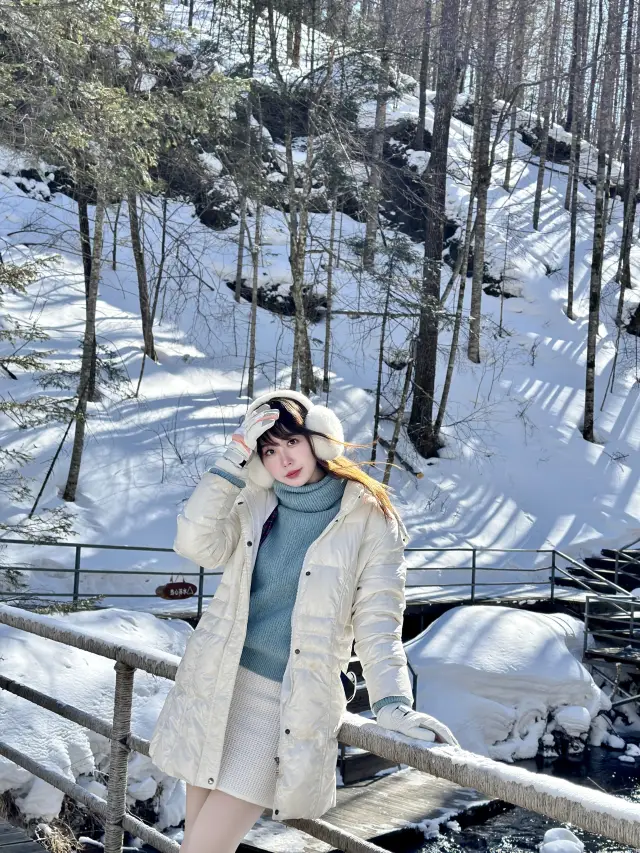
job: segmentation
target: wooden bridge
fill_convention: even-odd
[[[30,838],[23,829],[15,827],[7,822],[0,820],[0,853],[44,853],[44,848],[37,842]]]
[[[475,800],[479,790],[486,799],[499,799],[574,825],[632,847],[640,847],[640,805],[582,787],[564,780],[535,773],[446,745],[428,745],[388,731],[363,716],[347,713],[338,736],[340,742],[414,769],[377,782],[380,798],[365,786],[341,793],[339,804],[320,819],[288,820],[283,823],[313,837],[309,849],[318,849],[317,841],[348,853],[383,853],[383,849],[371,840],[393,830],[393,800],[400,810],[397,819],[423,817],[430,807],[439,810],[447,803]],[[116,673],[113,722],[109,722],[0,674],[0,687],[111,740],[111,753],[106,800],[91,793],[58,772],[45,767],[7,743],[0,741],[1,755],[86,806],[105,826],[104,853],[121,853],[125,830],[163,853],[179,853],[178,844],[126,811],[128,757],[133,750],[148,755],[149,742],[130,731],[134,673],[137,669],[174,680],[178,664],[177,657],[123,646],[69,627],[65,622],[5,605],[0,607],[0,623],[114,660]],[[381,804],[385,793],[391,800],[385,813]],[[434,800],[435,783],[441,786],[439,800]],[[428,786],[432,800],[422,804]],[[422,774],[433,779],[421,779]]]

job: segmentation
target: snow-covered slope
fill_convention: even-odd
[[[567,168],[554,164],[544,190],[540,232],[532,232],[530,221],[537,168],[528,148],[518,141],[513,191],[502,190],[503,166],[495,167],[490,197],[488,241],[490,270],[507,275],[514,299],[483,298],[482,364],[473,365],[460,355],[446,419],[447,446],[438,460],[420,460],[403,439],[400,452],[425,474],[420,481],[398,468],[390,480],[415,547],[499,549],[479,555],[479,565],[548,566],[545,554],[504,555],[499,548],[560,548],[578,557],[640,536],[640,410],[636,339],[625,335],[614,387],[596,418],[601,445],[585,442],[579,431],[583,402],[593,191],[582,184],[574,322],[564,313],[569,217],[563,206]],[[98,338],[131,380],[90,408],[87,441],[77,502],[70,506],[79,542],[171,547],[176,512],[242,415],[248,401],[238,395],[244,374],[249,305],[236,305],[225,282],[235,275],[237,225],[216,233],[199,222],[190,203],[169,203],[168,293],[155,331],[160,363],[147,363],[139,397],[133,397],[141,362],[141,332],[125,205],[119,219],[116,271],[110,268],[114,237],[108,227],[98,313]],[[75,225],[75,205],[62,194],[51,195],[45,182],[15,180],[17,165],[5,152],[0,172],[0,243],[5,260],[49,257],[49,266],[27,299],[13,299],[7,309],[24,319],[36,316],[49,332],[60,360],[77,360],[83,327],[84,289]],[[379,329],[377,319],[339,316],[333,326],[332,388],[328,402],[345,421],[347,438],[358,443],[371,440]],[[287,385],[292,345],[291,323],[262,309],[258,311],[258,392],[272,385]],[[616,289],[612,282],[620,236],[621,204],[616,201],[608,234],[597,372],[597,400],[600,407],[614,355]],[[340,215],[341,259],[334,281],[337,309],[376,306],[375,284],[357,272],[349,238],[363,236],[363,225]],[[259,281],[286,290],[290,281],[287,226],[282,212],[266,208]],[[39,485],[64,430],[53,424],[27,436],[6,419],[0,425],[0,442],[13,447],[28,445],[36,459],[27,472]],[[195,569],[176,555],[86,553],[86,566],[108,570],[119,567],[175,572]],[[73,551],[14,547],[7,553],[13,563],[72,567]],[[159,579],[94,577],[86,580],[85,591],[153,591]],[[471,127],[453,120],[450,157],[462,176],[468,163]],[[39,506],[58,507],[70,457],[67,443]],[[435,567],[469,565],[468,551],[411,554],[411,564]],[[144,217],[149,257],[159,257],[159,206],[150,200]],[[464,221],[468,188],[461,179],[448,182],[449,215]],[[410,583],[449,583],[469,577],[433,571],[410,574]],[[314,213],[310,222],[315,246],[328,244],[329,216]],[[402,348],[407,339],[407,319],[391,322],[387,346]],[[13,506],[0,494],[2,519],[19,523],[29,506]],[[319,253],[309,254],[309,273],[321,291],[326,275]],[[38,588],[56,591],[70,588],[70,578],[50,576],[33,581]],[[417,116],[417,98],[403,94],[394,109],[405,116]],[[323,323],[311,328],[315,364],[322,364]],[[4,390],[22,398],[32,390],[27,377],[13,383],[3,380]],[[401,377],[388,370],[387,408],[394,404]],[[364,126],[372,110],[367,102],[359,113]],[[507,150],[505,140],[498,145],[498,163]],[[634,247],[631,259],[635,275],[639,258]],[[414,244],[417,273],[421,246]],[[385,422],[382,433],[390,437],[392,424]],[[414,156],[417,167],[427,158]]]

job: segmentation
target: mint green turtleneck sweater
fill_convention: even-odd
[[[318,482],[301,486],[292,486],[274,481],[273,488],[278,501],[277,519],[258,551],[252,577],[247,631],[240,664],[253,672],[281,683],[289,656],[291,639],[291,617],[296,598],[300,573],[307,550],[338,513],[347,481],[327,474]],[[240,488],[245,486],[244,481],[213,466],[212,471]],[[393,696],[378,701],[373,708],[375,714],[384,705],[405,698]]]

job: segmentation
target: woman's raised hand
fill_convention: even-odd
[[[223,458],[228,460],[238,467],[243,468],[250,459],[257,447],[258,438],[265,432],[272,427],[279,416],[279,411],[275,409],[270,409],[266,403],[245,417],[241,425],[235,429]]]

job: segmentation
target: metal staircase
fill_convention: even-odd
[[[639,538],[620,549],[602,549],[600,556],[586,557],[583,566],[574,561],[567,571],[556,577],[556,585],[583,588],[587,587],[593,592],[602,592],[606,594],[611,594],[613,588],[617,587],[629,593],[634,589],[640,588],[640,548],[633,547],[640,543]]]
[[[602,549],[600,556],[584,558],[584,566],[573,560],[555,576],[555,584],[585,590],[584,615],[585,628],[583,655],[585,662],[598,661],[636,666],[640,668],[640,592],[636,598],[631,592],[640,588],[640,548],[634,547],[640,542],[640,538],[619,549]]]

